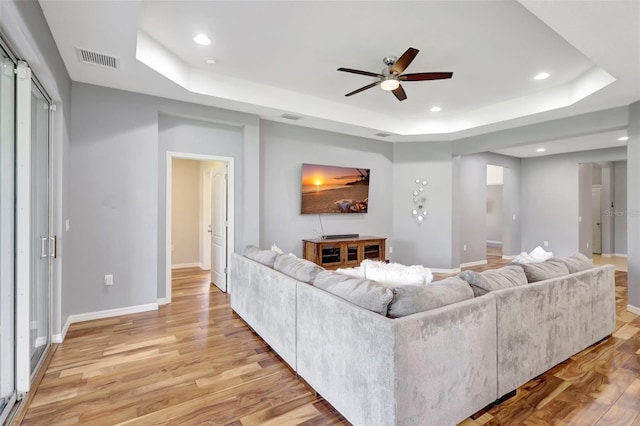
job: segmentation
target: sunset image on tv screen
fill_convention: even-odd
[[[341,167],[309,164],[302,164],[301,196],[301,214],[340,213],[367,213],[368,207],[368,200],[370,169]]]

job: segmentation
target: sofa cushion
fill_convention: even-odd
[[[427,286],[423,285],[405,285],[392,288],[393,294],[393,298],[388,307],[388,311],[387,316],[391,318],[397,318],[434,309],[469,299],[474,297],[473,291],[467,282],[457,277],[450,277],[448,278],[434,282]]]
[[[468,282],[473,291],[474,295],[479,296],[491,291],[520,286],[529,283],[521,265],[509,265],[498,269],[480,272],[472,271],[465,271],[458,274],[458,277]]]
[[[334,272],[344,275],[355,278],[360,278],[364,279],[365,277],[365,271],[363,267],[359,266],[358,267],[348,268],[339,268]]]
[[[388,306],[393,297],[393,292],[388,288],[376,282],[370,280],[354,278],[331,271],[321,271],[316,277],[313,285],[363,308],[383,315],[387,314]]]
[[[576,253],[570,256],[559,258],[555,258],[552,260],[562,261],[560,262],[564,263],[570,273],[574,273],[583,271],[594,267],[592,260],[588,258],[588,257],[581,253]]]
[[[318,273],[325,269],[312,262],[290,255],[279,255],[275,260],[274,265],[274,269],[297,280],[310,284],[312,284]]]
[[[531,283],[545,280],[558,277],[569,274],[569,270],[563,261],[551,259],[544,262],[524,264],[520,265],[523,269],[529,283]]]
[[[364,270],[365,278],[376,281],[378,283],[392,286],[401,285],[419,285],[431,283],[433,277],[431,270],[420,265],[414,265],[408,266],[396,263],[390,263],[368,260],[362,261],[361,266]]]
[[[245,250],[244,256],[250,259],[272,268],[274,267],[274,263],[276,258],[279,254],[277,252],[270,250],[262,250],[257,247],[252,245],[248,245]]]

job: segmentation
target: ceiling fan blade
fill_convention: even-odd
[[[428,72],[426,73],[418,73],[399,75],[398,79],[402,81],[423,81],[428,80],[447,79],[451,78],[453,74],[452,72]]]
[[[337,70],[339,71],[352,73],[362,75],[373,77],[383,78],[384,76],[380,74],[371,72],[358,70],[345,68],[338,68]]]
[[[408,48],[402,55],[391,67],[391,72],[399,76],[410,64],[418,54],[419,50],[412,48]]]
[[[351,96],[355,94],[359,93],[365,90],[369,89],[378,85],[381,84],[381,81],[377,81],[375,82],[370,84],[366,86],[360,88],[345,95],[346,96]]]
[[[407,99],[406,93],[401,85],[399,85],[396,89],[392,91],[393,93],[399,101],[403,101],[403,100]]]

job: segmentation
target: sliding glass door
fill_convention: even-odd
[[[15,271],[14,267],[15,257],[15,117],[15,86],[14,63],[0,47],[0,424],[2,424],[16,400],[15,363]]]
[[[49,226],[50,217],[49,198],[49,117],[49,102],[36,84],[32,82],[31,97],[31,235],[32,239],[31,262],[30,315],[30,331],[29,336],[30,342],[31,374],[35,370],[50,342],[50,332],[49,328],[50,314],[50,262],[54,249],[53,241],[50,237]]]

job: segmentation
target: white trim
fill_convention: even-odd
[[[62,343],[64,339],[65,338],[71,323],[71,319],[72,318],[68,317],[61,331],[62,332],[58,334],[54,334],[52,337],[52,343]]]
[[[640,308],[629,304],[627,306],[627,311],[628,311],[634,314],[639,315],[640,315]]]
[[[197,267],[202,269],[201,266],[202,265],[198,262],[193,262],[195,263],[191,263],[175,264],[171,265],[171,269],[175,269],[190,268]]]
[[[17,64],[16,103],[16,210],[15,218],[16,224],[15,242],[16,246],[16,323],[16,390],[19,394],[26,393],[30,390],[30,378],[31,374],[30,357],[30,302],[32,237],[31,232],[31,97],[31,71],[25,62],[21,62]]]
[[[466,263],[460,264],[460,269],[464,268],[476,266],[485,265],[488,263],[486,259],[484,260],[476,261],[472,262],[468,262]]]
[[[170,303],[166,297],[164,298],[159,298],[157,302],[159,306],[168,304]]]
[[[503,254],[502,259],[509,260],[513,259],[518,255],[504,255]]]
[[[227,193],[228,195],[228,222],[227,257],[227,264],[230,265],[230,257],[234,250],[235,220],[235,192],[234,188],[235,176],[234,158],[220,156],[190,153],[167,151],[166,164],[165,197],[165,279],[166,286],[165,297],[161,299],[166,304],[171,303],[172,297],[171,291],[172,287],[171,274],[171,233],[172,229],[171,222],[172,216],[171,212],[172,198],[172,161],[174,158],[204,161],[215,161],[227,163],[228,167]],[[227,292],[230,293],[229,279],[227,271]]]
[[[613,256],[616,257],[620,257],[627,258],[628,256],[625,252],[624,254],[622,253],[614,253]]]
[[[495,247],[501,247],[503,246],[503,242],[501,241],[487,240],[486,243],[488,246]]]
[[[609,258],[614,256],[613,255],[609,253],[601,253],[601,255],[600,253],[601,257],[605,257]]]
[[[120,308],[91,312],[80,314],[70,315],[68,322],[73,323],[107,318],[143,312],[149,311],[158,310],[158,303],[149,303],[151,304],[138,305]]]
[[[430,269],[432,273],[444,274],[448,274],[457,273],[461,272],[460,268],[449,269],[433,268],[428,268]]]
[[[40,336],[35,339],[34,346],[36,348],[46,345],[48,342],[48,340],[46,336]]]

